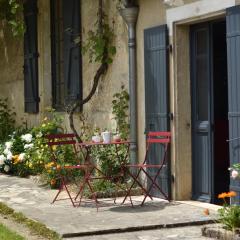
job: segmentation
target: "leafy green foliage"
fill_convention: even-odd
[[[108,63],[108,64],[112,63],[113,59],[113,57],[116,53],[116,48],[113,44],[113,41],[115,37],[114,32],[112,27],[108,24],[106,15],[102,14],[102,20],[101,18],[102,24],[100,28],[99,25],[99,19],[96,21],[95,26],[97,29],[96,31],[92,31],[92,30],[88,32],[88,36],[82,48],[82,50],[83,54],[88,53],[89,55],[90,63],[94,62],[103,63]]]
[[[23,18],[23,2],[20,0],[0,0],[0,20],[5,20],[11,28],[14,37],[15,36],[23,36],[25,31],[25,26]]]
[[[0,142],[2,142],[6,141],[9,137],[10,134],[14,131],[15,123],[15,118],[16,114],[13,110],[9,108],[8,103],[8,99],[0,99]]]
[[[129,136],[129,131],[130,127],[129,122],[129,95],[124,86],[124,85],[121,86],[121,90],[120,92],[113,95],[112,108],[112,112],[114,116],[114,118],[117,124],[117,132],[119,132],[121,139],[127,139]]]
[[[92,147],[91,154],[92,159],[94,159],[101,170],[105,175],[110,176],[112,177],[117,175],[120,173],[122,164],[125,159],[125,157],[127,154],[127,147],[125,146],[119,146],[117,151],[115,147],[116,146],[110,145],[108,146],[100,146]]]
[[[116,146],[108,145],[110,146],[99,146],[93,149],[92,153],[92,157],[96,160],[98,165],[103,172],[107,175],[112,176],[119,174],[121,170],[121,167],[124,161],[128,161],[127,150],[126,146],[122,145],[116,149]],[[124,86],[121,86],[121,91],[113,95],[112,108],[112,112],[114,116],[114,120],[116,121],[117,125],[117,132],[122,140],[127,140],[129,136],[129,120],[128,116],[129,106],[129,95]],[[127,156],[127,159],[124,158]]]
[[[240,228],[240,206],[236,205],[228,205],[226,204],[222,207],[224,208],[219,209],[218,212],[220,217],[219,222],[223,224],[226,229],[229,230],[234,231]]]

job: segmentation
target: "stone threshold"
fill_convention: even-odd
[[[75,233],[66,233],[61,235],[62,238],[67,238],[80,237],[87,236],[102,235],[118,233],[134,232],[141,231],[152,230],[156,230],[166,228],[184,227],[189,226],[199,226],[209,224],[213,224],[217,222],[214,220],[201,220],[199,221],[185,222],[170,224],[158,224],[154,225],[140,226],[123,228],[119,228],[103,230],[92,231]]]

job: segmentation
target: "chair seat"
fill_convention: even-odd
[[[162,166],[163,165],[157,164],[128,164],[130,165],[126,165],[126,167],[130,167],[143,168],[158,168]]]

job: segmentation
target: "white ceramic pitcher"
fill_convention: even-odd
[[[109,131],[105,131],[101,133],[103,140],[104,143],[110,143],[111,141],[111,133]]]

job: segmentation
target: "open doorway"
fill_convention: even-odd
[[[227,141],[229,129],[228,128],[228,90],[227,67],[227,56],[226,33],[226,23],[227,22],[223,21],[212,23],[212,36],[213,56],[212,60],[213,68],[213,95],[214,97],[213,102],[214,110],[213,115],[214,123],[214,133],[213,131],[214,139],[214,196],[213,203],[218,203],[217,194],[228,191],[230,181],[228,168],[230,164],[229,157],[229,149]]]
[[[191,27],[191,72],[192,94],[192,117],[193,161],[193,176],[193,199],[207,202],[218,203],[217,195],[222,192],[228,191],[229,187],[229,153],[227,140],[228,138],[228,98],[227,75],[227,58],[226,35],[226,20],[215,21],[198,24]]]

